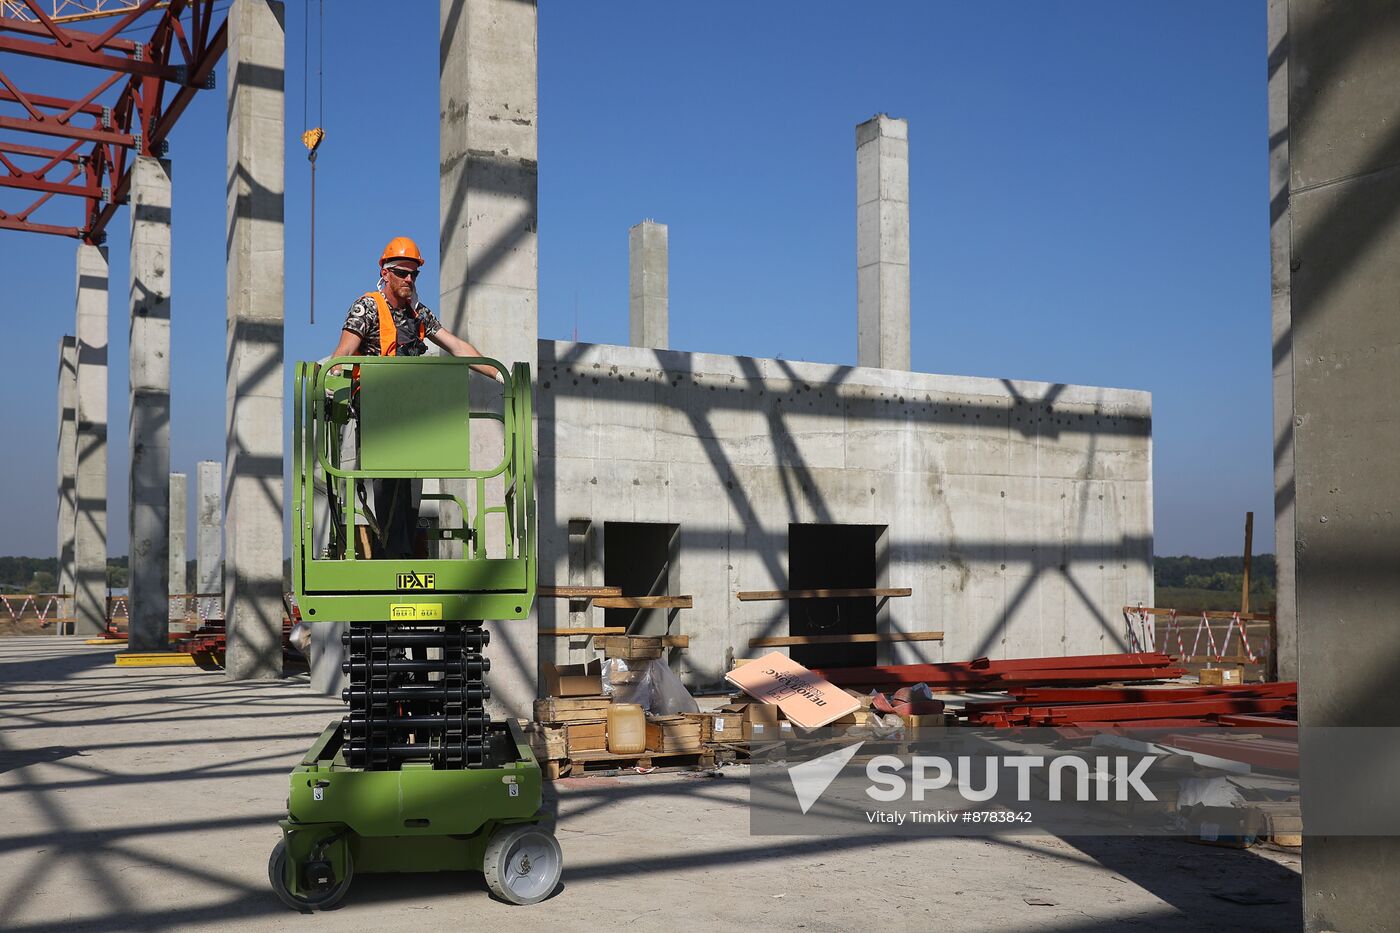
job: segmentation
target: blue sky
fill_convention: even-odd
[[[694,5],[540,0],[540,336],[608,343],[627,342],[627,228],[647,216],[670,225],[670,345],[700,351],[851,364],[855,358],[854,125],[882,111],[910,122],[912,365],[922,371],[1147,389],[1153,393],[1157,554],[1239,553],[1244,511],[1257,513],[1256,550],[1272,551],[1267,137],[1264,3],[938,3],[714,2]],[[316,7],[310,35],[310,122],[328,130],[318,169],[317,325],[307,324],[308,168],[302,147],[304,7],[287,4],[287,360],[329,353],[349,302],[373,284],[375,259],[390,234],[413,235],[431,257],[437,244],[437,4],[333,0],[326,4],[324,110],[318,121]],[[174,241],[172,468],[193,475],[197,460],[223,458],[225,75],[217,90],[200,95],[173,134]],[[6,481],[0,491],[0,554],[53,555],[56,342],[73,328],[74,243],[60,238],[0,231],[0,275],[9,285],[10,352],[0,373]],[[112,553],[126,552],[127,211],[110,226],[112,354],[110,486]],[[93,76],[6,55],[0,66],[23,90],[75,92]],[[52,204],[34,220],[76,224],[78,204]],[[435,261],[419,283],[425,297],[438,292]],[[21,206],[5,191],[0,210]]]

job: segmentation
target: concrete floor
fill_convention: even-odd
[[[1292,852],[1262,848],[1239,852],[1162,839],[1004,837],[998,840],[750,837],[743,768],[721,777],[662,775],[563,781],[552,795],[565,859],[563,887],[552,900],[524,909],[490,900],[479,875],[360,876],[338,910],[309,916],[287,911],[267,887],[266,866],[287,792],[287,772],[325,723],[341,714],[342,705],[310,693],[302,676],[275,683],[229,683],[222,674],[185,669],[116,669],[113,650],[53,636],[0,640],[0,929],[16,931],[210,930],[454,930],[518,925],[525,929],[745,929],[994,931],[1301,929],[1299,856]]]

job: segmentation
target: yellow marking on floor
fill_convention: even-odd
[[[115,662],[117,666],[128,667],[152,667],[197,666],[192,654],[178,652],[149,653],[122,652],[115,655]]]

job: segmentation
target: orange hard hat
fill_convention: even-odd
[[[381,266],[392,260],[406,259],[422,265],[424,261],[415,242],[407,237],[400,236],[391,239],[385,248],[380,260]]]

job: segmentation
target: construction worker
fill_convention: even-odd
[[[352,303],[333,356],[420,356],[426,354],[428,340],[457,357],[484,356],[474,345],[447,330],[418,297],[415,282],[425,261],[413,240],[402,236],[391,239],[380,256],[378,286]],[[405,479],[372,480],[378,545],[369,549],[376,558],[413,558],[417,518],[417,498],[412,481]],[[502,374],[487,364],[472,364],[474,370],[503,382]]]

